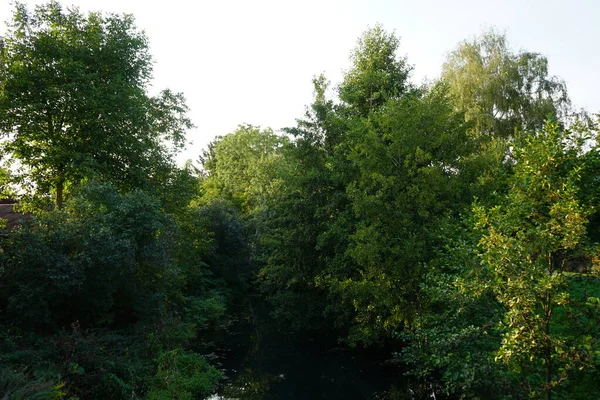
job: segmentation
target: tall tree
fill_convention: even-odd
[[[401,40],[393,33],[386,32],[380,24],[367,30],[359,39],[357,44],[350,57],[353,66],[345,74],[344,79],[339,88],[339,98],[363,117],[383,104],[388,100],[397,98],[406,91],[409,86],[407,79],[412,68],[407,63],[406,59],[398,56],[397,52]]]
[[[283,190],[264,234],[265,264],[261,271],[261,283],[274,301],[278,314],[303,327],[322,327],[325,315],[328,323],[345,329],[350,328],[352,341],[372,342],[384,338],[410,318],[415,309],[415,294],[432,246],[438,245],[437,233],[445,218],[471,203],[464,182],[462,161],[469,151],[463,114],[455,112],[446,88],[441,84],[432,89],[415,89],[406,81],[410,70],[405,60],[397,56],[399,39],[378,26],[362,34],[351,58],[353,63],[338,88],[339,102],[326,98],[327,82],[322,76],[315,79],[315,100],[298,126],[288,131],[296,136],[287,161],[295,166],[290,168],[282,186]],[[297,303],[309,297],[311,306],[298,310]]]
[[[355,218],[355,226],[348,240],[347,254],[353,259],[357,267],[353,270],[328,269],[326,282],[356,313],[352,333],[352,340],[368,342],[388,337],[395,330],[411,324],[415,313],[422,306],[419,286],[435,253],[433,249],[443,246],[442,229],[467,208],[471,201],[468,188],[470,176],[463,176],[464,160],[472,149],[466,135],[466,125],[462,115],[454,111],[451,100],[443,84],[422,92],[414,92],[386,103],[385,109],[373,115],[361,126],[355,125],[351,133],[354,146],[348,156],[358,171],[345,189]]]
[[[548,75],[548,59],[539,53],[523,51],[513,53],[505,36],[492,30],[472,40],[460,43],[456,49],[451,52],[443,66],[442,79],[448,83],[458,108],[465,113],[467,120],[474,122],[474,134],[478,136],[490,136],[504,139],[513,137],[516,132],[529,131],[543,128],[545,119],[550,116],[557,119],[563,117],[570,103],[564,82],[556,77]]]
[[[146,36],[135,28],[133,16],[95,13],[84,15],[76,7],[65,11],[57,2],[52,1],[31,11],[18,2],[0,49],[0,132],[4,138],[2,150],[5,156],[17,160],[26,170],[21,176],[25,181],[33,182],[38,193],[55,193],[56,206],[62,206],[64,187],[91,175],[121,185],[140,186],[156,165],[168,163],[174,152],[185,144],[185,130],[192,125],[186,116],[187,109],[182,95],[166,90],[156,97],[151,97],[145,92],[152,75],[152,62]]]
[[[510,190],[501,205],[488,209],[476,208],[477,226],[484,233],[479,244],[482,267],[476,284],[479,292],[488,290],[505,309],[504,318],[499,327],[503,333],[502,343],[496,355],[498,360],[506,363],[521,374],[526,385],[533,394],[543,392],[550,400],[553,389],[568,380],[574,371],[590,367],[597,341],[598,318],[587,319],[586,315],[594,315],[599,300],[586,293],[579,297],[575,288],[589,278],[571,273],[574,265],[589,249],[595,254],[598,250],[596,246],[589,246],[587,235],[588,217],[597,204],[586,203],[582,190],[582,173],[586,168],[586,163],[595,162],[596,154],[583,152],[584,142],[570,131],[561,129],[556,123],[548,123],[544,130],[527,138],[523,146],[518,146],[515,151],[516,160],[515,173],[509,180]]]

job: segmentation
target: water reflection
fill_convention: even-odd
[[[240,317],[209,342],[204,343],[200,352],[212,355],[214,361],[224,372],[226,377],[217,394],[213,395],[210,400],[331,399],[362,399],[391,398],[377,395],[388,391],[393,383],[400,383],[401,375],[397,369],[384,368],[381,364],[382,360],[374,358],[371,353],[360,353],[331,348],[332,343],[324,344],[310,338],[294,336],[281,330],[281,326],[272,322],[267,313],[247,315],[248,310],[242,310]]]

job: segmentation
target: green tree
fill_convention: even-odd
[[[532,394],[545,393],[547,400],[558,385],[567,381],[572,373],[578,369],[589,368],[594,357],[594,348],[597,344],[597,321],[594,327],[583,328],[581,318],[585,319],[585,309],[594,310],[598,300],[588,295],[577,298],[573,293],[574,276],[568,274],[574,262],[589,250],[586,230],[591,209],[581,198],[581,175],[589,156],[583,152],[583,140],[574,135],[572,131],[562,129],[555,123],[548,123],[542,131],[527,138],[523,146],[517,146],[515,152],[516,164],[514,174],[510,179],[510,191],[501,205],[488,209],[476,208],[477,226],[483,233],[479,246],[482,266],[477,281],[478,291],[489,290],[506,311],[499,327],[502,332],[502,342],[495,359],[509,365],[513,371],[522,376],[524,384]]]
[[[513,53],[505,36],[492,30],[472,40],[460,43],[456,49],[451,52],[443,66],[442,79],[448,83],[458,109],[464,112],[467,121],[473,121],[475,136],[489,136],[504,139],[514,137],[515,133],[534,130],[542,128],[548,116],[559,119],[564,117],[570,104],[564,81],[548,75],[548,60],[542,54],[524,51]]]
[[[339,88],[339,98],[362,116],[366,116],[369,112],[381,107],[387,100],[397,98],[410,87],[407,79],[412,68],[407,63],[406,58],[400,58],[397,53],[400,41],[396,34],[386,32],[380,24],[367,30],[359,39],[355,49],[351,54],[352,67],[345,74],[344,79]]]
[[[298,126],[287,131],[297,137],[286,155],[288,164],[279,195],[273,205],[263,233],[264,264],[260,273],[261,285],[270,295],[277,313],[298,326],[351,328],[351,341],[369,343],[386,338],[411,319],[418,306],[418,286],[433,247],[441,244],[435,233],[444,220],[470,205],[468,183],[474,174],[463,174],[465,157],[472,150],[467,139],[464,116],[455,112],[451,99],[444,85],[420,89],[413,88],[407,81],[409,70],[405,60],[397,57],[399,39],[379,27],[365,31],[353,53],[351,66],[338,90],[340,102],[327,98],[327,81],[321,76],[314,80],[315,98],[304,119],[298,121]],[[310,306],[298,311],[297,303],[310,297]]]
[[[50,328],[64,326],[78,320],[83,326],[100,326],[113,323],[125,323],[154,315],[168,302],[176,298],[184,278],[175,264],[171,245],[175,227],[168,217],[163,214],[158,201],[140,190],[120,195],[114,186],[106,184],[88,184],[75,193],[62,210],[45,213],[13,231],[2,239],[2,256],[0,260],[0,305],[3,317],[26,327]]]
[[[209,233],[211,240],[208,250],[202,257],[217,277],[225,280],[230,287],[237,289],[246,288],[254,266],[251,257],[259,239],[258,226],[263,222],[259,215],[279,190],[281,175],[279,171],[284,162],[283,148],[289,142],[287,137],[278,135],[268,128],[263,129],[249,125],[241,125],[233,132],[213,141],[199,159],[202,165],[201,196],[190,206],[188,221],[184,221],[183,226],[190,227],[189,221],[195,221],[192,225],[202,224]]]
[[[386,102],[385,109],[373,115],[361,125],[355,124],[349,134],[352,138],[353,145],[348,157],[358,171],[346,188],[355,222],[348,240],[347,255],[352,258],[356,267],[352,270],[331,268],[323,273],[322,282],[341,297],[346,305],[355,309],[355,319],[352,332],[352,340],[368,342],[389,337],[393,331],[411,325],[415,314],[422,307],[419,286],[434,255],[433,249],[443,245],[439,231],[470,204],[469,175],[463,177],[464,161],[472,149],[466,134],[467,128],[462,115],[454,111],[452,102],[444,85],[437,85],[430,90],[416,91]]]
[[[495,325],[503,316],[502,308],[489,292],[476,298],[459,289],[456,284],[458,278],[467,275],[477,267],[477,242],[480,237],[472,228],[472,214],[466,214],[470,217],[461,224],[451,220],[446,224],[439,224],[438,241],[441,245],[431,249],[432,256],[419,283],[420,308],[408,329],[398,330],[397,336],[403,341],[397,356],[407,365],[406,375],[433,388],[437,387],[436,393],[447,394],[452,398],[463,399],[491,399],[520,398],[519,381],[507,373],[508,367],[495,362],[494,355],[502,340]]]
[[[4,156],[24,167],[21,176],[21,184],[33,183],[34,190],[41,194],[55,193],[56,205],[61,208],[65,188],[87,177],[102,178],[120,186],[141,187],[155,167],[169,161],[176,150],[184,145],[186,129],[192,126],[186,116],[187,109],[182,95],[165,90],[157,97],[148,96],[146,89],[152,74],[152,63],[146,36],[135,28],[133,16],[95,13],[84,15],[76,8],[65,11],[57,2],[52,1],[31,11],[18,2],[0,49],[0,132],[4,138],[2,150]]]
[[[205,194],[205,199],[224,199],[230,201],[241,211],[247,214],[260,204],[260,199],[278,183],[273,178],[277,162],[281,157],[281,149],[287,141],[286,137],[275,134],[270,128],[262,129],[249,125],[241,125],[232,133],[216,139],[203,154],[201,160],[206,176],[202,184]]]
[[[352,216],[345,192],[346,175],[350,173],[346,156],[348,117],[327,97],[328,81],[322,76],[314,78],[314,102],[308,107],[304,118],[298,120],[297,126],[285,130],[295,139],[282,150],[284,158],[277,171],[280,182],[279,190],[272,192],[257,216],[260,238],[258,254],[261,267],[258,275],[260,287],[274,307],[274,314],[295,329],[317,330],[343,325],[348,319],[349,312],[340,309],[337,299],[327,299],[327,289],[316,285],[315,278],[334,263],[345,263],[348,229],[352,224],[346,219]]]

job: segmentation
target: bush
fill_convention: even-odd
[[[41,376],[42,377],[35,376],[31,377],[21,372],[5,368],[0,370],[0,394],[3,400],[57,400],[66,398],[66,393],[63,391],[64,383],[55,378],[51,379]]]
[[[0,301],[0,310],[15,323],[25,328],[49,329],[65,327],[78,320],[82,326],[117,324],[122,326],[144,317],[155,315],[166,301],[177,296],[181,278],[170,253],[171,222],[161,211],[157,201],[143,192],[119,194],[113,186],[105,184],[89,184],[81,189],[77,195],[60,210],[43,213],[37,218],[12,232],[3,240],[0,262]]]
[[[163,352],[159,358],[158,371],[155,375],[151,389],[148,396],[148,400],[190,400],[198,398],[204,398],[213,393],[222,373],[212,366],[201,356],[195,353],[185,351],[181,349],[178,349],[167,352]]]

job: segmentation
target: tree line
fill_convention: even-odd
[[[116,398],[187,399],[208,397],[219,380],[221,372],[189,348],[191,343],[228,316],[231,300],[257,293],[271,305],[273,318],[298,333],[337,339],[349,348],[388,347],[415,389],[426,388],[449,398],[588,398],[598,391],[600,284],[598,279],[600,179],[597,116],[573,108],[564,81],[548,74],[548,59],[537,52],[513,51],[504,35],[493,30],[459,44],[448,56],[439,79],[422,85],[412,84],[410,60],[399,56],[400,39],[379,25],[366,30],[357,43],[341,83],[333,86],[323,74],[313,79],[314,99],[296,125],[279,132],[247,124],[212,142],[199,158],[199,164],[175,165],[174,156],[185,144],[185,132],[192,127],[183,95],[166,90],[154,98],[146,93],[152,74],[147,39],[130,16],[82,12],[51,2],[32,11],[18,3],[0,49],[0,128],[2,143],[4,197],[19,197],[21,209],[35,215],[16,228],[4,230],[0,260],[0,387],[8,398]]]

